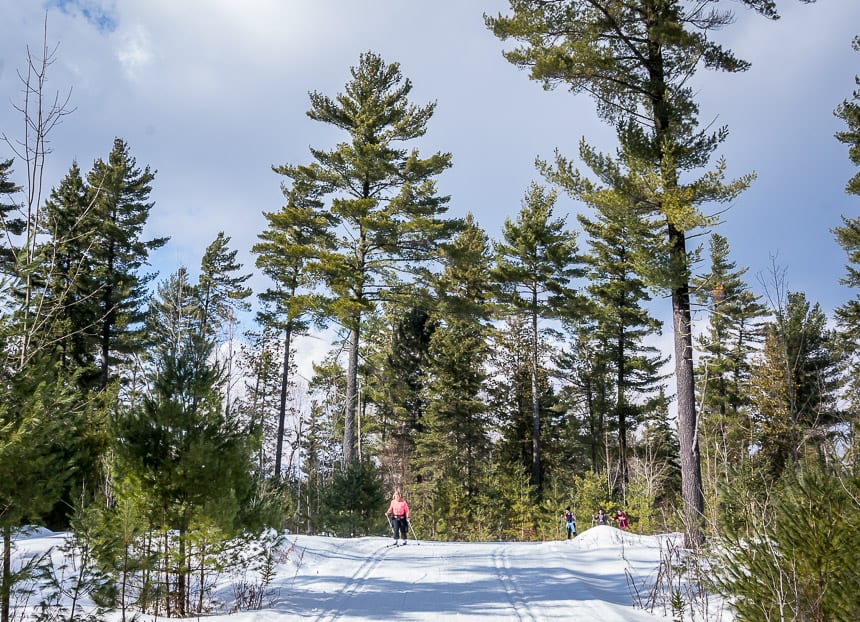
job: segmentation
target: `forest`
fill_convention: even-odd
[[[145,235],[157,175],[122,137],[93,164],[71,162],[63,179],[50,186],[44,174],[51,132],[73,109],[44,85],[55,60],[50,42],[27,54],[19,112],[28,131],[19,143],[7,139],[0,152],[0,367],[4,397],[0,406],[0,520],[4,542],[0,622],[14,619],[15,602],[37,565],[16,570],[9,564],[15,530],[30,523],[73,533],[81,560],[78,587],[109,609],[181,617],[207,612],[209,576],[237,550],[275,531],[352,536],[384,533],[386,501],[395,488],[404,492],[420,537],[445,541],[557,539],[562,508],[571,505],[583,529],[597,509],[627,512],[634,533],[683,532],[689,553],[715,562],[708,588],[729,596],[739,619],[855,619],[860,547],[860,476],[856,438],[860,389],[860,297],[856,296],[828,317],[817,302],[787,287],[782,268],[774,263],[761,295],[732,256],[731,239],[709,231],[755,178],[752,173],[729,179],[720,150],[729,129],[702,124],[690,75],[707,71],[742,73],[749,64],[708,36],[734,21],[725,3],[672,0],[510,0],[509,11],[483,19],[524,79],[590,96],[600,118],[615,131],[616,150],[605,153],[583,138],[578,152],[536,162],[539,173],[499,232],[483,230],[473,215],[453,217],[436,181],[452,164],[452,153],[420,151],[437,104],[417,101],[399,63],[370,50],[360,55],[339,92],[310,91],[306,115],[326,130],[304,160],[272,166],[284,203],[264,210],[266,225],[251,250],[256,265],[240,264],[228,230],[218,234],[195,264],[162,276],[151,269],[151,259],[170,239]],[[833,107],[850,163],[860,166],[860,79]],[[860,288],[860,218],[847,215],[832,233],[847,262],[840,286]],[[328,356],[311,370],[296,363],[300,337],[334,334]],[[761,29],[779,16],[772,0],[739,0],[760,15]],[[562,194],[585,208],[571,217],[557,207]],[[269,287],[255,293],[247,284],[254,273],[265,275]],[[860,172],[846,182],[845,193],[860,196]],[[656,305],[671,307],[671,326],[657,319]],[[671,353],[653,345],[663,332],[672,337]]]

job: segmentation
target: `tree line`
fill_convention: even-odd
[[[557,536],[561,508],[573,504],[581,523],[598,507],[626,510],[636,531],[683,530],[690,547],[702,547],[710,536],[737,544],[724,567],[737,568],[761,524],[748,511],[775,517],[805,494],[836,499],[857,511],[856,426],[858,301],[853,299],[828,319],[818,303],[785,288],[784,269],[774,264],[758,295],[731,257],[729,240],[713,232],[705,249],[690,246],[691,237],[718,226],[715,205],[736,199],[754,175],[726,180],[724,160],[712,161],[728,130],[701,129],[689,74],[704,68],[738,73],[749,66],[706,35],[733,22],[731,13],[674,0],[589,1],[510,0],[510,14],[484,17],[496,37],[519,43],[504,56],[544,85],[593,95],[599,115],[616,129],[617,151],[606,155],[582,139],[577,163],[563,154],[535,164],[541,179],[524,189],[519,208],[493,240],[471,213],[453,218],[435,182],[453,163],[452,153],[421,154],[420,140],[430,128],[435,105],[415,103],[399,66],[372,52],[362,53],[341,93],[311,92],[308,117],[342,132],[333,147],[311,147],[308,162],[274,165],[284,196],[284,206],[265,213],[266,227],[251,250],[269,284],[253,305],[248,273],[223,232],[207,247],[197,269],[181,266],[163,279],[148,270],[150,256],[169,241],[144,237],[156,172],[138,164],[123,138],[84,172],[76,161],[44,198],[42,183],[49,131],[70,109],[44,87],[52,52],[28,57],[22,113],[32,130],[0,166],[0,211],[5,235],[0,255],[0,352],[5,398],[0,406],[0,494],[4,547],[2,622],[7,622],[17,579],[10,566],[13,530],[29,522],[72,530],[93,553],[91,594],[107,605],[171,616],[203,612],[211,600],[209,573],[234,537],[270,527],[350,536],[383,532],[384,494],[395,486],[407,493],[419,533],[437,539],[539,539]],[[297,339],[325,329],[335,335],[329,355],[310,372],[295,367]],[[848,129],[836,135],[859,165],[860,106],[856,92],[835,110]],[[857,287],[858,221],[847,217],[833,233],[849,257],[844,286]],[[815,595],[837,571],[812,564],[810,589],[764,600],[830,606]],[[653,346],[663,326],[653,315],[658,295],[671,301],[674,348],[671,358]],[[740,571],[720,584],[744,606],[740,593],[765,590]],[[557,210],[560,191],[587,207],[572,223]],[[835,544],[804,528],[805,549],[833,553]],[[779,16],[770,0],[742,0],[769,20]],[[667,394],[666,366],[674,362],[675,396]],[[844,611],[851,599],[845,595],[827,611]],[[860,173],[845,190],[860,195]],[[694,332],[693,310],[707,320]],[[779,540],[778,529],[755,541]]]

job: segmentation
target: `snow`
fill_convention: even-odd
[[[227,575],[218,586],[217,597],[223,604],[221,613],[205,616],[210,622],[285,622],[295,620],[322,622],[461,620],[510,621],[587,620],[630,622],[674,619],[660,606],[652,613],[635,606],[634,584],[642,592],[653,586],[667,544],[680,545],[680,535],[641,536],[603,525],[587,529],[571,540],[532,543],[510,542],[438,542],[410,539],[406,546],[391,547],[392,538],[370,537],[350,539],[320,536],[289,535],[261,610],[230,613],[233,588]],[[65,535],[32,528],[16,538],[14,554],[19,561],[61,546]],[[151,622],[154,618],[140,615],[141,622]],[[711,619],[729,620],[725,613]]]

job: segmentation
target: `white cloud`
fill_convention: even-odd
[[[153,58],[151,38],[147,30],[141,26],[137,26],[129,30],[124,31],[118,37],[117,57],[127,75],[134,80],[141,70],[152,64]]]

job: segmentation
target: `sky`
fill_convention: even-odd
[[[391,547],[389,537],[338,538],[319,536],[290,535],[278,551],[274,577],[264,596],[262,609],[227,614],[235,603],[233,585],[242,580],[256,585],[257,575],[222,572],[213,593],[223,606],[204,618],[210,622],[285,622],[310,620],[314,622],[431,621],[545,622],[563,620],[599,620],[603,622],[653,622],[672,619],[663,598],[647,598],[658,578],[662,559],[676,559],[680,535],[641,536],[606,525],[584,529],[575,539],[528,543],[510,542],[465,543],[409,539],[406,546]],[[61,547],[66,534],[37,529],[15,539],[15,562]],[[712,597],[687,610],[686,620],[731,622],[731,613],[723,611],[720,598]],[[59,566],[63,556],[54,552],[54,565]],[[673,572],[672,585],[684,587]],[[140,616],[140,622],[153,622],[151,616]],[[31,597],[29,602],[35,606],[37,597]],[[120,619],[117,612],[110,619]]]
[[[436,0],[432,4],[395,0],[165,0],[60,0],[40,1],[0,0],[3,28],[0,49],[0,132],[14,142],[23,136],[20,71],[25,67],[27,48],[39,52],[46,20],[49,47],[58,46],[49,72],[48,93],[70,94],[71,113],[52,132],[45,182],[55,187],[75,159],[86,172],[96,158],[106,158],[116,136],[125,139],[139,166],[155,169],[148,237],[170,236],[170,242],[151,256],[152,268],[165,278],[183,264],[195,271],[206,246],[223,230],[248,272],[255,272],[251,248],[266,225],[262,212],[279,210],[284,200],[273,165],[310,162],[309,147],[329,149],[345,136],[307,117],[309,90],[333,96],[342,90],[362,52],[370,50],[401,66],[417,104],[437,102],[426,136],[417,143],[422,153],[451,152],[454,165],[437,180],[440,192],[449,196],[452,217],[472,212],[491,238],[498,239],[505,218],[515,218],[529,182],[541,180],[534,168],[535,157],[551,158],[556,149],[576,161],[581,137],[606,152],[615,150],[614,132],[597,118],[592,99],[558,88],[548,92],[501,56],[506,45],[487,31],[482,15],[508,12],[506,0]],[[760,294],[774,267],[785,274],[785,288],[804,292],[828,314],[854,295],[839,283],[847,258],[830,233],[842,216],[857,217],[860,198],[844,194],[845,182],[857,171],[833,133],[845,128],[832,111],[855,90],[860,58],[849,44],[860,31],[860,1],[822,0],[810,5],[794,0],[780,0],[781,20],[771,22],[729,0],[719,5],[735,12],[735,22],[714,37],[753,65],[747,73],[730,75],[702,71],[693,79],[703,125],[726,126],[731,134],[717,153],[726,158],[731,178],[755,171],[758,179],[723,213],[723,223],[712,230],[728,238],[734,262],[749,269],[747,281]],[[584,206],[562,196],[555,210],[573,229]],[[669,317],[669,301],[657,301],[657,316]],[[250,283],[259,293],[268,283],[257,273]],[[12,157],[7,145],[0,143],[0,158]],[[324,344],[307,345],[322,353]]]

